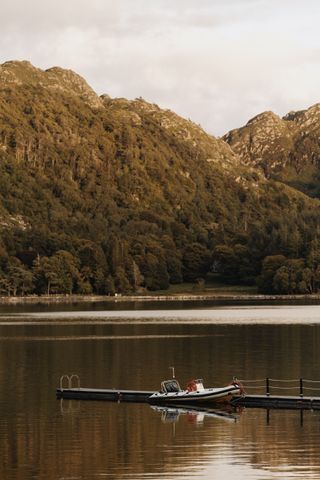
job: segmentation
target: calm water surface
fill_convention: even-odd
[[[162,311],[149,306],[147,311],[125,305],[126,311],[99,309],[68,311],[59,306],[58,311],[44,311],[43,307],[27,311],[3,309],[0,318],[0,478],[8,480],[55,479],[193,479],[320,479],[320,411],[299,412],[256,409],[202,412],[193,410],[153,408],[146,404],[63,401],[56,400],[55,393],[61,374],[78,373],[82,386],[101,388],[108,387],[157,390],[162,379],[169,376],[168,366],[174,365],[181,385],[193,377],[203,377],[207,386],[223,386],[235,375],[243,379],[263,379],[267,376],[279,379],[306,378],[320,380],[319,366],[320,338],[320,306],[244,307],[210,307],[181,309],[162,304]]]

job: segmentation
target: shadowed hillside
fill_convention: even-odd
[[[270,255],[282,255],[289,258],[303,258],[305,262],[317,237],[319,221],[319,202],[281,183],[267,179],[260,167],[260,160],[251,162],[233,145],[234,150],[223,140],[212,137],[195,124],[144,100],[111,99],[106,95],[98,97],[82,78],[73,72],[55,67],[43,72],[27,62],[7,62],[0,67],[0,223],[1,233],[0,256],[1,292],[10,294],[41,293],[107,293],[165,289],[172,283],[197,280],[212,272],[226,282],[253,284],[260,271],[262,259]]]

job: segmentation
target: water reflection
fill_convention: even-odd
[[[115,478],[188,478],[227,478],[231,473],[239,478],[293,478],[318,478],[319,473],[317,439],[313,439],[315,443],[312,450],[305,444],[320,418],[309,411],[303,428],[298,424],[299,412],[274,412],[273,422],[267,425],[264,411],[244,411],[237,421],[216,417],[206,416],[199,423],[197,413],[194,417],[180,411],[179,422],[161,422],[161,415],[146,405],[141,406],[120,404],[97,407],[100,413],[100,423],[94,420],[95,415],[89,415],[82,403],[81,412],[73,412],[68,418],[64,417],[70,428],[70,435],[58,449],[59,457],[68,446],[73,452],[81,451],[85,456],[81,464],[87,473],[80,478],[90,478],[88,467],[99,468],[99,475],[111,475]],[[90,441],[84,437],[94,427],[95,435],[90,437]],[[81,471],[80,467],[75,467],[68,473],[75,475]],[[88,445],[94,440],[95,456]],[[112,435],[109,441],[106,430]]]
[[[226,322],[222,324],[194,324],[149,323],[144,325],[125,318],[126,324],[108,323],[68,324],[68,317],[62,319],[63,324],[40,324],[0,325],[0,478],[15,480],[74,478],[151,479],[226,479],[234,476],[238,479],[320,478],[319,442],[320,426],[320,412],[303,412],[303,423],[298,411],[252,410],[224,412],[177,409],[165,410],[153,409],[149,405],[99,402],[56,401],[55,392],[61,375],[71,371],[79,374],[82,386],[154,390],[158,388],[160,380],[168,375],[168,366],[175,365],[177,374],[184,384],[191,377],[203,377],[209,385],[223,385],[236,374],[239,378],[318,378],[318,355],[320,343],[320,325],[259,325],[243,324],[227,325],[229,313],[224,312]]]
[[[272,306],[225,306],[206,308],[202,307],[197,309],[191,308],[179,309],[168,309],[163,301],[163,309],[159,310],[149,308],[144,310],[135,308],[124,310],[113,308],[109,308],[101,310],[70,310],[63,310],[61,305],[59,310],[41,311],[31,310],[27,313],[11,312],[1,314],[1,325],[14,325],[23,323],[30,324],[48,325],[54,322],[65,325],[70,324],[76,325],[89,323],[96,324],[115,323],[119,324],[138,323],[159,323],[205,324],[209,323],[222,324],[284,324],[320,324],[320,305],[294,306],[285,305],[280,307]]]
[[[181,415],[186,415],[189,422],[194,423],[198,425],[203,424],[205,418],[209,418],[219,420],[232,421],[234,422],[238,420],[242,411],[243,410],[239,408],[237,409],[231,406],[226,406],[223,408],[209,408],[193,406],[188,407],[160,406],[151,405],[151,408],[161,414],[161,420],[165,423],[176,423],[179,419]]]

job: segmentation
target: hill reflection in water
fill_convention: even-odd
[[[218,411],[160,411],[147,405],[98,402],[56,401],[55,392],[61,374],[74,372],[80,375],[82,386],[99,387],[114,387],[156,390],[162,379],[169,376],[168,366],[175,365],[177,377],[183,385],[192,377],[203,377],[206,386],[222,386],[236,374],[239,378],[297,378],[301,377],[318,379],[318,356],[320,341],[320,325],[311,324],[253,325],[240,323],[236,325],[201,323],[174,324],[112,323],[95,323],[93,318],[88,324],[68,324],[68,313],[62,323],[30,323],[22,317],[19,325],[0,324],[0,456],[0,477],[9,480],[53,479],[128,478],[137,480],[145,478],[224,479],[234,477],[238,479],[303,478],[320,478],[320,462],[318,453],[320,412],[305,411],[302,425],[299,411],[271,411],[268,416],[266,410]]]

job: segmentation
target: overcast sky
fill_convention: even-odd
[[[56,65],[72,69],[83,76],[98,94],[107,93],[113,97],[135,98],[141,96],[200,124],[210,133],[220,135],[247,122],[249,118],[265,110],[272,110],[281,115],[293,110],[305,108],[320,101],[320,2],[315,0],[91,0],[7,0],[1,4],[0,31],[0,64],[7,60],[26,59],[41,69]]]

